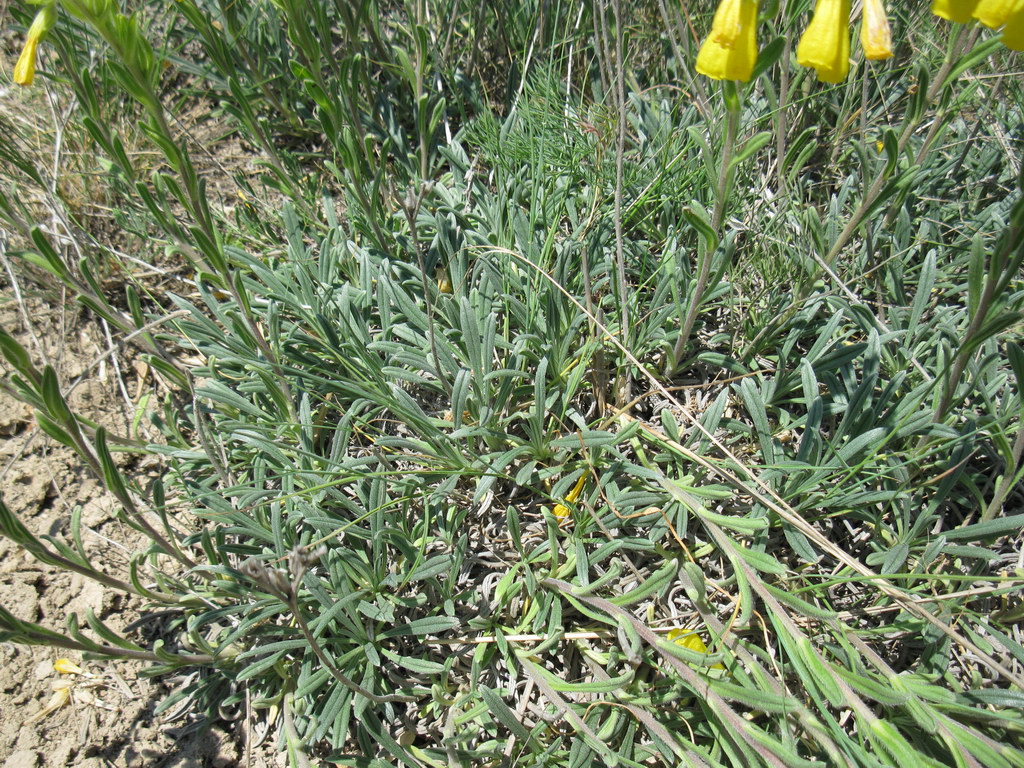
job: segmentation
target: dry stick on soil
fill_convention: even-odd
[[[963,647],[969,650],[992,669],[1019,688],[1024,689],[1024,680],[968,639],[920,605],[916,598],[912,598],[834,543],[808,522],[795,510],[767,483],[748,467],[697,419],[685,411],[682,405],[609,329],[595,318],[590,317],[606,336],[624,354],[664,397],[676,406],[693,427],[699,430],[750,482],[742,480],[727,468],[720,466],[673,441],[648,425],[625,414],[622,418],[637,422],[640,428],[659,441],[761,503],[841,563],[870,579],[870,583],[881,592],[901,605],[910,613],[924,620]],[[518,259],[538,272],[573,303],[581,312],[587,312],[579,301],[550,275],[523,255],[509,249],[489,248],[490,252],[506,254]]]

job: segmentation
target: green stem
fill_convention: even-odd
[[[786,33],[785,38],[784,50],[781,58],[779,94],[776,123],[776,167],[778,194],[784,196],[787,190],[784,165],[788,133],[788,119],[790,72],[790,65],[793,35]],[[788,19],[789,5],[788,0],[783,0],[780,11],[784,31]]]
[[[87,654],[94,654],[125,659],[144,661],[153,663],[164,664],[168,663],[166,658],[161,657],[154,653],[147,651],[129,649],[100,643],[83,643],[45,629],[46,635],[36,634],[32,645],[43,645],[77,651]],[[214,663],[215,657],[205,654],[175,654],[176,658],[183,665],[210,665]],[[18,644],[18,638],[12,641]]]
[[[623,43],[623,34],[621,12],[621,0],[612,0],[615,29],[615,99],[617,111],[614,205],[614,221],[616,256],[616,274],[620,315],[620,334],[624,343],[628,343],[630,332],[629,289],[626,277],[622,217],[623,183],[626,128],[626,112],[624,78]],[[631,388],[632,384],[631,369],[626,365],[617,379],[615,396],[618,407],[631,399]]]
[[[1018,430],[1012,450],[1012,463],[1008,463],[994,493],[993,497],[980,518],[982,523],[992,520],[998,513],[1006,497],[1015,484],[1017,470],[1020,465],[1021,458],[1024,453],[1024,425],[1018,425]]]
[[[416,697],[397,694],[377,695],[364,688],[345,675],[333,662],[327,655],[319,644],[301,613],[294,593],[288,600],[289,606],[299,628],[311,649],[320,661],[336,680],[353,692],[364,697],[375,704],[391,702],[406,702],[417,701]]]
[[[740,100],[726,97],[727,118],[714,208],[712,218],[712,229],[718,234],[723,223],[732,177],[732,165],[741,109]],[[667,367],[666,374],[671,374],[678,364],[686,347],[709,281],[714,253],[705,251],[701,260],[697,279],[687,312],[681,325],[680,330]]]
[[[958,385],[969,361],[974,353],[976,346],[973,342],[989,318],[990,311],[995,301],[1002,293],[1006,283],[1004,279],[1007,273],[1014,275],[1019,267],[1019,259],[1014,259],[1009,270],[992,269],[992,264],[976,309],[966,332],[962,338],[945,382],[941,399],[932,419],[932,423],[939,423],[944,420],[951,405]],[[1003,253],[991,261],[1004,266],[1015,245],[1019,248],[1020,230],[1010,230],[1006,239]]]
[[[776,322],[766,324],[750,343],[747,353],[749,355],[758,349],[760,344],[768,335],[784,325],[799,309],[811,291],[815,282],[823,272],[829,273],[832,265],[863,223],[889,180],[889,171],[886,164],[882,164],[858,207],[853,213],[816,270],[803,281],[790,305],[780,316]],[[934,101],[962,51],[967,28],[960,31],[947,50],[946,56],[940,69],[930,86],[925,99],[925,107]],[[898,154],[902,154],[920,123],[919,119],[906,121],[897,142]],[[945,113],[935,116],[933,125],[917,157],[918,165],[922,162],[938,130],[935,126],[942,124]]]

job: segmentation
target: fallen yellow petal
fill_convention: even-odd
[[[41,710],[24,721],[24,725],[31,725],[44,719],[58,710],[70,701],[71,693],[70,686],[59,689],[55,691],[46,705]]]
[[[79,666],[70,660],[65,658],[60,658],[55,661],[53,665],[55,671],[61,674],[81,674],[82,670]]]

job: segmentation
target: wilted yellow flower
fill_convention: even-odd
[[[800,65],[815,69],[819,80],[831,83],[839,83],[845,79],[849,70],[850,43],[849,34],[850,0],[817,0],[813,16],[799,43],[797,50],[797,58]]]
[[[562,519],[568,517],[570,511],[567,504],[574,503],[581,494],[586,478],[586,474],[582,474],[574,486],[566,497],[566,503],[560,503],[554,508],[553,513],[557,519]]]
[[[714,17],[710,34],[701,47],[696,60],[696,71],[714,79],[750,81],[757,58],[756,28],[758,4],[756,0],[721,0]]]
[[[453,291],[453,286],[444,267],[439,264],[435,270],[435,279],[439,292],[445,294],[451,294]]]
[[[55,25],[57,14],[55,3],[49,3],[41,8],[37,13],[28,31],[26,41],[21,54],[14,68],[13,79],[16,84],[24,86],[30,86],[34,79],[39,41]]]
[[[55,681],[53,688],[54,692],[46,705],[33,715],[28,718],[24,721],[24,725],[30,725],[43,720],[67,704],[71,699],[71,683],[68,681]],[[58,686],[56,683],[62,683]]]
[[[1024,12],[1024,0],[980,0],[973,14],[982,24],[994,29],[998,28],[1009,22],[1012,18]]]
[[[932,7],[932,12],[944,19],[958,23],[967,23],[973,18],[973,14],[978,4],[979,0],[933,0]]]
[[[881,60],[889,58],[893,55],[890,26],[882,0],[864,0],[861,31],[861,39],[866,58],[870,60]]]

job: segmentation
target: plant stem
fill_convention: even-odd
[[[416,256],[418,266],[421,276],[425,309],[427,317],[427,332],[428,340],[437,378],[447,392],[451,395],[452,385],[442,367],[438,352],[436,337],[433,302],[431,296],[432,282],[428,275],[422,247],[419,241],[417,221],[418,213],[425,195],[429,193],[431,185],[423,181],[419,192],[415,194],[411,188],[402,206],[407,219],[412,247]]]
[[[882,164],[859,205],[847,220],[846,224],[820,263],[829,269],[862,224],[889,180],[889,172],[886,164]],[[756,351],[765,337],[774,332],[791,318],[803,303],[822,271],[832,275],[828,270],[820,267],[802,282],[789,306],[776,321],[765,325],[748,346],[747,354]],[[950,45],[943,63],[928,90],[922,111],[934,101],[953,67],[964,44],[968,29],[964,26]],[[920,122],[919,118],[915,120],[907,119],[897,141],[898,151],[901,155]],[[916,160],[920,165],[937,131],[936,125],[941,125],[944,115],[937,115]],[[879,321],[880,330],[888,331],[883,322]],[[887,223],[892,222],[887,216]]]
[[[94,654],[157,663],[167,663],[167,660],[149,651],[136,650],[98,643],[82,643],[67,637],[57,635],[47,630],[47,634],[43,636],[44,640],[41,644],[77,651],[87,654]],[[207,654],[174,654],[185,665],[210,665],[215,661],[214,657]]]
[[[712,229],[718,234],[723,223],[732,174],[732,166],[741,108],[739,100],[725,98],[727,117],[712,222]],[[706,290],[710,274],[714,254],[706,251],[700,261],[700,267],[688,309],[683,321],[665,373],[670,375],[678,364],[686,347]],[[699,244],[698,248],[706,247]]]
[[[861,204],[850,218],[824,259],[825,263],[831,266],[858,228],[884,188],[888,175],[885,165],[882,164]],[[963,28],[948,51],[941,68],[932,82],[925,99],[925,107],[934,101],[943,83],[951,70],[962,47],[962,43],[966,28]],[[909,120],[905,123],[898,140],[898,147],[901,154],[906,147],[921,119],[915,121]],[[935,127],[943,122],[937,115],[933,126],[917,157],[917,162],[921,163],[934,135]]]
[[[995,301],[1003,292],[1006,282],[1004,278],[1008,272],[1012,277],[1019,267],[1020,259],[1014,259],[1010,270],[1000,269],[993,269],[993,263],[989,264],[989,272],[974,315],[959,345],[945,382],[941,399],[932,419],[932,423],[940,423],[945,417],[950,407],[958,385],[969,361],[975,352],[976,346],[973,342],[989,318],[990,311]],[[1010,230],[1007,235],[1003,252],[991,261],[1002,265],[1006,264],[1005,258],[1013,251],[1015,244],[1019,249],[1020,230]]]
[[[624,343],[628,343],[630,327],[629,296],[626,274],[623,238],[622,210],[624,158],[626,126],[626,111],[624,82],[623,37],[621,11],[621,0],[612,0],[615,28],[615,100],[617,108],[614,208],[614,225],[615,231],[617,295],[620,313],[620,333]],[[616,404],[620,406],[631,399],[632,376],[630,366],[624,366],[616,381]]]
[[[993,497],[980,518],[980,522],[984,523],[994,519],[1001,508],[1004,500],[1015,484],[1017,471],[1024,451],[1024,425],[1018,425],[1018,430],[1012,450],[1013,463],[1006,466],[1003,475],[998,484]]]
[[[289,607],[304,637],[309,644],[311,649],[336,680],[355,693],[364,697],[376,704],[391,702],[404,702],[417,701],[416,697],[397,694],[391,694],[380,696],[369,691],[353,681],[342,672],[325,653],[313,634],[299,609],[297,598],[294,592],[288,599]]]
[[[776,156],[777,192],[780,196],[786,193],[786,183],[784,169],[784,163],[788,125],[788,109],[790,74],[790,62],[792,47],[792,35],[787,34],[781,60],[778,111],[776,122]],[[780,10],[784,27],[787,16],[788,8],[788,2],[784,1]]]

